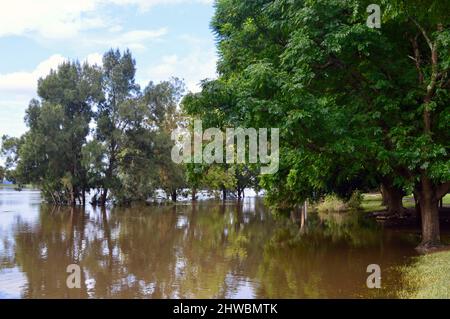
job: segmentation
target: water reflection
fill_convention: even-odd
[[[417,237],[414,233],[386,231],[357,215],[323,215],[311,214],[299,223],[280,217],[274,218],[259,200],[247,199],[242,204],[208,202],[189,205],[151,207],[115,208],[111,210],[57,208],[46,205],[38,205],[29,198],[30,194],[22,193],[22,206],[16,206],[13,200],[6,204],[0,200],[0,221],[8,214],[0,229],[0,297],[47,298],[307,298],[376,296],[381,297],[394,296],[401,283],[393,267],[408,262],[408,257],[413,255]],[[366,288],[366,266],[373,263],[380,264],[383,270],[383,290],[374,292]],[[82,289],[68,289],[66,285],[66,266],[75,263],[83,269]],[[0,190],[0,198],[6,196]]]

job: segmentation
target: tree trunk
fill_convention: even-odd
[[[401,215],[404,213],[405,209],[402,201],[405,194],[402,189],[395,186],[389,181],[383,181],[381,186],[383,198],[383,204],[387,206],[387,211],[389,215]]]
[[[72,207],[76,206],[76,191],[75,187],[71,187],[70,194],[70,202]]]
[[[238,187],[237,190],[238,196],[238,200],[240,200],[242,196],[242,191],[240,187]]]
[[[386,190],[383,184],[380,185],[380,190],[382,197],[382,204],[383,206],[387,206],[388,208],[388,197],[387,197],[388,195]]]
[[[227,198],[227,192],[225,188],[223,188],[222,191],[223,200],[224,202]]]
[[[197,189],[195,187],[193,188],[192,189],[192,201],[196,201],[197,199],[197,195],[196,197],[197,193]]]
[[[86,191],[87,190],[83,189],[82,194],[82,204],[84,208],[86,205]]]
[[[177,192],[175,189],[171,194],[171,198],[173,202],[177,202]]]
[[[421,211],[419,198],[419,194],[415,191],[414,192],[415,209],[416,217],[421,216]]]
[[[105,207],[106,205],[108,191],[109,190],[105,188],[102,193],[101,196],[99,205],[102,207]]]
[[[420,186],[419,199],[421,212],[422,228],[422,242],[418,248],[421,250],[427,250],[431,248],[438,247],[440,244],[440,231],[439,218],[438,199],[435,190],[431,181],[427,176],[423,175],[421,178]]]

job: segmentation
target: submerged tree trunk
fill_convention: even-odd
[[[241,200],[242,196],[242,190],[239,186],[237,189],[238,196],[238,200]]]
[[[402,200],[405,195],[403,189],[397,187],[389,180],[384,180],[381,185],[381,190],[383,197],[383,204],[387,206],[387,210],[390,215],[402,215],[405,211]]]
[[[101,207],[105,207],[106,205],[107,197],[108,193],[108,189],[104,188],[106,189],[102,189],[104,190],[102,191],[100,200],[99,204]]]
[[[76,189],[75,187],[71,187],[70,190],[70,203],[72,207],[76,206]]]
[[[82,194],[82,206],[85,207],[86,205],[86,191],[87,190],[83,189]]]
[[[173,192],[172,190],[171,196],[171,200],[174,202],[178,201],[177,200],[177,192],[175,189]]]

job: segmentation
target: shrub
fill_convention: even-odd
[[[317,206],[318,211],[321,212],[339,212],[347,210],[347,207],[345,203],[339,198],[335,195],[327,195]]]
[[[357,210],[361,209],[361,207],[363,200],[363,194],[359,191],[357,190],[353,192],[350,198],[346,204],[348,209],[351,210]]]

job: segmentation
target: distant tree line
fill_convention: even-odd
[[[0,176],[20,185],[30,184],[39,187],[47,201],[59,205],[85,205],[88,197],[92,204],[103,206],[109,201],[122,206],[137,201],[145,201],[154,196],[157,190],[163,190],[172,201],[177,201],[177,196],[189,189],[193,200],[197,199],[198,189],[208,190],[219,198],[222,193],[224,200],[229,192],[242,196],[244,187],[256,186],[256,177],[249,169],[243,168],[231,175],[231,169],[224,170],[219,166],[207,168],[187,170],[185,165],[175,164],[171,158],[171,151],[175,142],[171,139],[171,132],[189,122],[181,111],[180,102],[185,92],[185,84],[176,78],[156,84],[151,82],[142,90],[135,80],[136,64],[130,51],[111,50],[104,54],[102,66],[76,62],[65,62],[47,76],[38,80],[37,93],[40,99],[32,99],[26,111],[25,122],[29,130],[21,137],[2,136],[2,156],[5,160],[5,168],[1,168]]]

